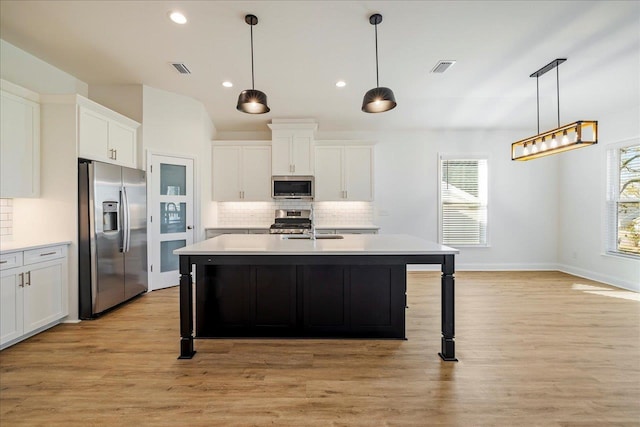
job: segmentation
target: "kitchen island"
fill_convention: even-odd
[[[454,323],[454,260],[458,250],[408,235],[346,235],[336,238],[306,239],[302,236],[250,235],[223,235],[173,251],[180,257],[180,359],[191,359],[195,353],[193,338],[262,337],[388,338],[405,339],[406,269],[407,264],[441,264],[441,315],[442,331],[440,356],[443,360],[455,361]],[[195,265],[195,293],[191,274]]]

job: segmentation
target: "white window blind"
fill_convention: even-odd
[[[607,242],[607,251],[613,253],[640,257],[640,143],[636,141],[608,150],[607,156],[607,224],[606,228]]]
[[[441,182],[439,211],[440,227],[439,234],[441,243],[455,245],[487,245],[488,162],[486,158],[469,159],[447,158],[441,155],[440,164],[440,172]]]

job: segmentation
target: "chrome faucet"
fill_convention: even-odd
[[[310,238],[311,240],[315,240],[316,239],[315,218],[313,201],[311,202],[310,203],[310,218],[309,218],[311,222],[310,234]]]

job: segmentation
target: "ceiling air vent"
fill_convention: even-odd
[[[181,74],[191,74],[191,72],[184,63],[171,63],[172,66]]]
[[[456,61],[454,60],[440,60],[431,71],[431,73],[443,73],[456,63]]]

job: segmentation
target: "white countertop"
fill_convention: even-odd
[[[205,227],[205,230],[217,230],[240,229],[269,229],[271,224],[266,224],[264,225],[227,225],[211,226]]]
[[[286,239],[283,235],[260,234],[235,235],[227,234],[203,241],[174,251],[178,255],[437,255],[458,254],[459,250],[416,237],[407,235],[375,234],[366,235],[358,234],[345,234],[343,239],[310,240],[298,239]]]
[[[344,225],[320,224],[316,225],[316,229],[375,229],[377,230],[381,228],[376,225],[371,224],[367,225],[358,224],[350,225]],[[271,224],[267,224],[265,225],[231,225],[211,226],[205,227],[205,230],[217,230],[240,229],[259,229],[261,230],[270,228]]]
[[[359,230],[362,229],[371,229],[380,230],[380,226],[372,225],[373,224],[367,225],[358,224],[350,225],[341,224],[343,225],[321,224],[317,224],[315,228],[318,229],[338,229],[336,230],[345,229],[355,229]]]
[[[8,241],[2,240],[0,243],[0,253],[7,253],[41,248],[59,245],[67,245],[71,244],[71,241],[59,241],[35,242],[13,241]]]

